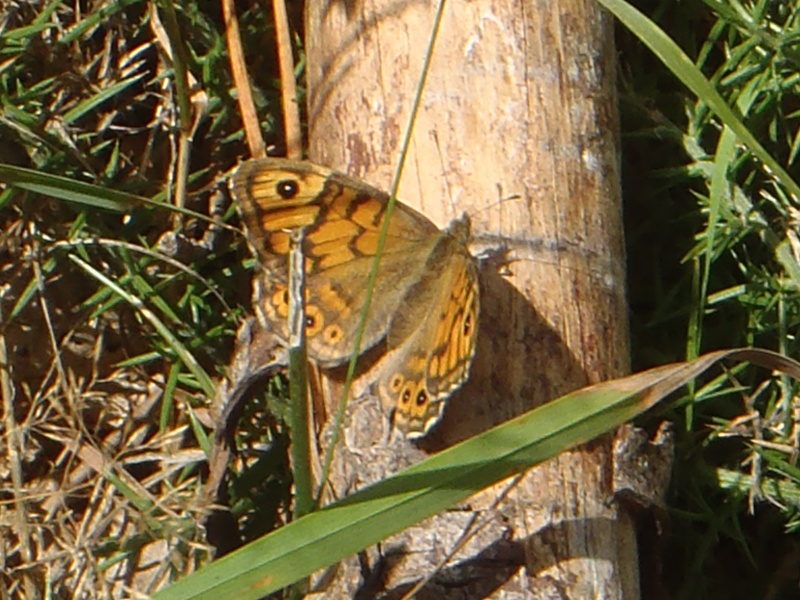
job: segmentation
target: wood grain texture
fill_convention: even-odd
[[[426,452],[438,450],[578,387],[627,373],[629,360],[619,170],[612,19],[589,0],[545,1],[477,0],[448,3],[398,197],[442,226],[465,211],[471,215],[474,235],[504,240],[509,250],[509,277],[490,268],[483,271],[479,343],[470,381],[449,400],[441,426],[418,446],[390,437],[384,409],[375,402],[363,401],[352,404],[344,442],[335,464],[334,495],[339,496],[418,460]],[[542,597],[637,598],[636,544],[628,518],[609,500],[611,492],[610,438],[559,457],[517,479],[481,493],[462,508],[431,519],[341,566],[323,596],[399,597],[423,577],[433,577],[417,598]],[[306,21],[308,68],[310,158],[388,190],[418,80],[435,6],[426,0],[309,0]],[[441,566],[476,518],[485,526]],[[335,378],[326,382],[334,399],[338,385]]]

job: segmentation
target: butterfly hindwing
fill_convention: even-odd
[[[441,419],[445,400],[467,379],[474,354],[477,337],[479,309],[479,291],[476,265],[460,238],[445,234],[430,258],[438,267],[426,270],[426,276],[408,291],[401,309],[392,320],[388,345],[391,351],[381,369],[382,373],[379,388],[384,403],[395,407],[395,424],[411,438],[423,436]]]

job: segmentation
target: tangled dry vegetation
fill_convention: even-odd
[[[0,381],[3,390],[0,417],[0,593],[4,597],[134,597],[151,592],[209,557],[200,491],[205,455],[201,447],[209,399],[202,386],[176,357],[177,345],[191,353],[212,379],[225,363],[240,310],[232,307],[247,304],[249,282],[242,264],[247,252],[231,242],[233,236],[199,221],[173,217],[169,211],[137,209],[124,215],[56,200],[2,185],[0,200]],[[4,2],[0,8],[1,48],[0,161],[169,201],[176,162],[177,123],[172,75],[158,16],[147,3]],[[221,102],[196,104],[187,207],[207,213],[209,197],[217,197],[222,173],[243,154],[233,100],[221,92]],[[228,89],[222,53],[211,35],[218,27],[186,9],[181,25],[199,40],[205,54],[192,55],[193,66],[208,78],[196,89]],[[174,336],[172,343],[156,333],[148,314],[155,315]],[[136,300],[124,300],[85,265],[89,265]]]

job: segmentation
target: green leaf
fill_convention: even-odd
[[[688,363],[676,363],[574,392],[450,448],[404,471],[298,520],[224,557],[154,596],[156,600],[198,599],[232,597],[242,600],[259,598],[282,588],[462,501],[471,495],[512,475],[523,471],[574,446],[592,439],[635,417],[723,358],[754,361],[771,369],[781,369],[800,379],[800,364],[775,353],[761,350],[744,349],[713,352]]]

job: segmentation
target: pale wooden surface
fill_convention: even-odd
[[[618,139],[612,22],[591,0],[551,2],[476,0],[448,4],[398,197],[442,226],[465,210],[472,216],[474,234],[502,235],[510,247],[510,277],[489,270],[483,272],[480,345],[469,383],[449,401],[441,427],[416,448],[399,438],[387,442],[388,422],[377,401],[355,404],[335,467],[337,496],[415,462],[427,451],[436,450],[576,388],[628,372],[628,335],[618,162]],[[352,596],[358,588],[369,597],[396,596],[422,577],[435,576],[418,598],[520,597],[633,598],[638,596],[635,541],[629,522],[611,500],[609,439],[562,456],[525,475],[510,491],[508,481],[471,499],[462,510],[447,512],[391,539],[359,560],[348,560],[328,582],[327,595]],[[355,0],[340,2],[309,0],[306,20],[311,158],[388,190],[429,36],[434,8],[428,1]],[[487,524],[443,567],[439,566],[476,515]]]

